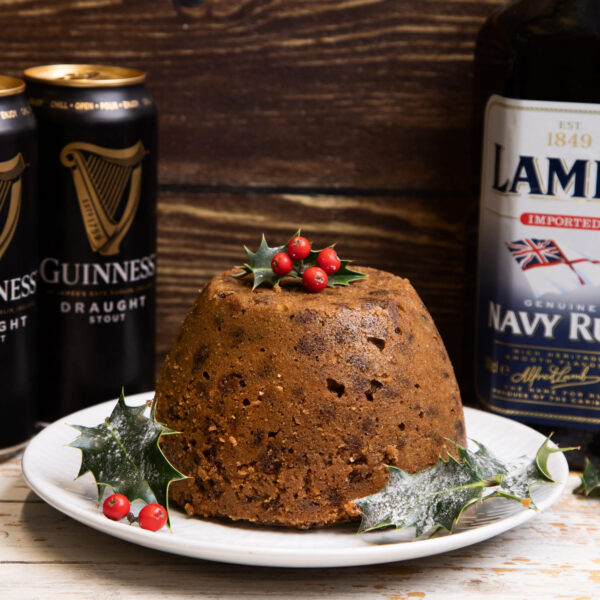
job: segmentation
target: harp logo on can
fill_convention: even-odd
[[[142,162],[147,152],[140,140],[132,146],[121,149],[112,149],[84,142],[70,143],[63,148],[60,155],[61,162],[65,167],[70,168],[87,237],[92,251],[104,256],[118,255],[121,242],[126,235],[134,220],[140,201],[142,177]]]
[[[11,159],[4,162],[0,162],[0,258],[1,260],[9,246],[15,233],[20,215],[22,198],[21,196],[22,186],[21,176],[26,167],[22,154],[19,153]]]

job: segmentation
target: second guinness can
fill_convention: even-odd
[[[50,421],[71,412],[117,396],[122,387],[129,394],[151,390],[154,386],[157,125],[155,106],[144,85],[145,73],[132,69],[93,65],[50,65],[28,69],[25,73],[28,100],[39,122],[40,298],[40,388],[39,419]]]

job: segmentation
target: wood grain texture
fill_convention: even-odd
[[[145,69],[161,115],[162,182],[216,184],[325,186],[361,188],[467,190],[471,91],[471,62],[475,34],[485,16],[502,0],[343,0],[206,0],[187,10],[165,0],[56,0],[41,4],[33,0],[3,0],[0,72],[17,74],[31,64],[62,62],[96,62],[134,65]]]
[[[124,542],[88,528],[64,516],[39,500],[24,484],[17,458],[0,465],[0,600],[87,600],[121,600],[138,598],[263,599],[289,598],[306,600],[314,598],[370,600],[445,600],[459,598],[466,600],[500,600],[530,598],[534,600],[592,600],[600,596],[600,557],[596,551],[600,542],[600,502],[596,499],[587,499],[571,495],[580,478],[572,473],[566,491],[554,506],[525,525],[479,544],[441,555],[398,563],[343,569],[282,569],[249,567],[221,564],[164,554]]]

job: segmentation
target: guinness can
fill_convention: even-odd
[[[155,107],[144,85],[145,74],[139,70],[95,65],[50,65],[31,68],[25,72],[28,99],[38,120],[40,157],[39,181],[40,191],[40,386],[39,419],[48,421],[118,395],[122,387],[130,394],[151,390],[154,386],[157,122]]]
[[[35,179],[37,156],[35,119],[24,95],[25,85],[20,79],[0,76],[0,409],[3,424],[0,430],[0,455],[9,453],[32,433],[36,392],[36,302],[38,257],[36,247],[37,227]]]

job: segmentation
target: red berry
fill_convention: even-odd
[[[341,262],[337,255],[336,251],[332,248],[326,248],[319,253],[317,260],[317,264],[329,275],[336,273],[339,269],[341,265]]]
[[[271,267],[274,273],[281,276],[288,274],[293,268],[293,263],[291,258],[286,253],[280,252],[274,256],[271,262]]]
[[[308,257],[311,250],[311,246],[309,241],[305,238],[300,236],[294,236],[288,243],[287,250],[288,248],[288,255],[294,260],[303,260]]]
[[[305,270],[302,276],[303,286],[311,292],[319,292],[327,286],[328,278],[324,270],[318,267],[311,267]]]
[[[167,520],[167,511],[162,505],[155,503],[150,503],[142,508],[139,514],[139,523],[141,528],[152,531],[157,531],[163,527]]]
[[[112,494],[103,502],[103,514],[108,518],[115,521],[118,521],[125,517],[130,511],[130,503],[127,497],[122,494]]]

